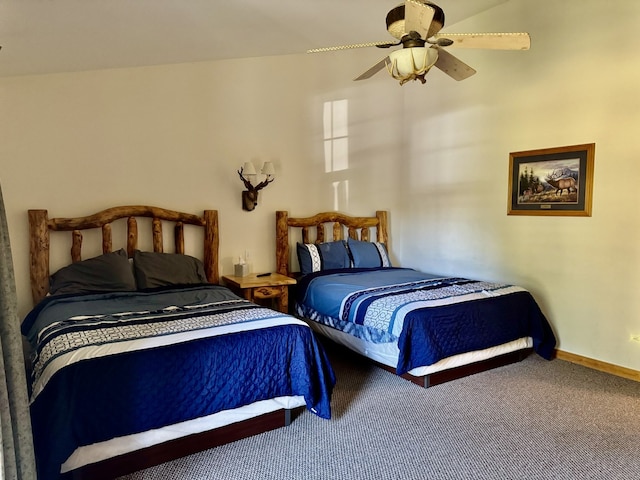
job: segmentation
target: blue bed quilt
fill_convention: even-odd
[[[551,359],[557,341],[547,320],[529,292],[518,286],[459,278],[445,278],[404,268],[344,269],[313,273],[306,276],[299,282],[296,301],[297,312],[304,317],[374,343],[396,342],[399,350],[397,373],[402,374],[416,367],[431,365],[448,356],[487,348],[525,337],[532,337],[534,350],[544,358]]]
[[[274,397],[302,395],[308,409],[323,418],[330,418],[330,398],[336,380],[325,353],[307,325],[296,319],[243,300],[222,286],[203,285],[146,292],[128,292],[50,297],[39,304],[24,320],[22,330],[34,348],[31,406],[32,424],[39,480],[58,479],[61,465],[77,447],[173,424]]]

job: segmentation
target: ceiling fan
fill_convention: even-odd
[[[468,78],[477,71],[444,49],[448,47],[517,50],[527,50],[530,46],[530,38],[528,33],[475,33],[459,34],[453,33],[439,34],[445,23],[444,11],[432,2],[424,0],[406,0],[388,12],[386,19],[387,31],[399,42],[377,42],[311,49],[306,53],[315,53],[374,46],[380,48],[388,48],[402,44],[402,48],[394,51],[353,80],[363,80],[371,77],[385,67],[393,78],[399,80],[401,85],[411,80],[419,80],[424,84],[426,75],[433,65],[454,79],[459,81]]]

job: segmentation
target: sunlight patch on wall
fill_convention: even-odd
[[[337,211],[341,210],[341,206],[344,211],[348,211],[349,187],[349,180],[344,180],[342,181],[337,181],[332,183],[334,195],[333,194],[334,199],[333,204],[334,204],[333,209]]]
[[[323,118],[325,167],[325,172],[335,179],[331,184],[333,191],[333,207],[336,211],[341,209],[348,210],[349,186],[348,181],[345,177],[349,166],[348,118],[348,99],[324,102]]]
[[[344,99],[330,102],[325,102],[323,119],[324,131],[325,172],[334,172],[348,169],[349,165],[348,152],[348,100]]]

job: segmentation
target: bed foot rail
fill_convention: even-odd
[[[532,352],[532,348],[526,348],[484,360],[434,373],[423,376],[416,376],[406,373],[399,376],[421,387],[427,388],[471,375],[503,366],[522,361]],[[379,367],[395,374],[395,369],[391,367],[375,362]]]
[[[195,453],[275,429],[288,426],[291,422],[304,407],[292,410],[282,409],[253,418],[208,431],[180,438],[157,445],[141,449],[112,458],[84,466],[61,475],[61,480],[109,480]]]

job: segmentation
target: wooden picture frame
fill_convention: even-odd
[[[595,147],[595,143],[517,152],[510,152],[509,157],[509,182],[508,215],[584,216],[591,216]]]

